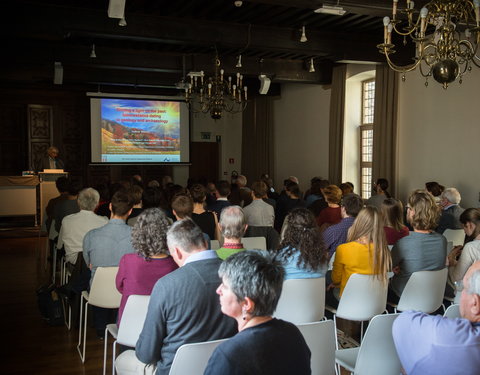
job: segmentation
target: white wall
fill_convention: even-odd
[[[310,179],[314,176],[321,176],[328,179],[328,164],[330,89],[326,89],[319,85],[293,84],[283,84],[281,90],[281,98],[274,101],[273,111],[274,131],[274,168],[275,186],[278,190],[282,187],[284,179],[291,175],[298,177],[303,192],[310,186]]]
[[[212,119],[209,114],[195,113],[192,117],[191,130],[190,137],[192,142],[216,142],[216,137],[221,136],[220,152],[219,179],[229,179],[230,174],[234,170],[241,173],[241,158],[242,136],[242,113],[232,114],[224,113],[221,119],[216,121]],[[186,185],[189,172],[189,166],[176,166],[173,171],[175,183]],[[209,140],[205,140],[201,138],[201,132],[210,132],[211,136]],[[228,159],[234,159],[234,163],[230,164]]]
[[[397,161],[399,198],[404,200],[413,189],[423,188],[426,181],[436,181],[447,187],[456,187],[462,194],[462,207],[479,207],[480,177],[478,162],[478,155],[480,144],[480,126],[478,118],[479,108],[480,69],[474,67],[472,71],[464,76],[462,84],[453,83],[445,90],[431,78],[428,87],[424,86],[425,81],[416,70],[406,75],[406,82],[399,81],[398,147]]]

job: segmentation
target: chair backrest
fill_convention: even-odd
[[[301,324],[297,325],[303,336],[311,352],[311,375],[331,375],[335,374],[335,328],[333,320],[327,320],[325,321]]]
[[[245,249],[250,250],[254,249],[265,250],[267,249],[266,245],[266,241],[265,237],[243,237],[242,240],[242,244],[244,245]]]
[[[281,319],[297,324],[320,321],[324,316],[325,304],[325,278],[312,278],[310,279],[292,279],[284,281],[282,291],[274,316]]]
[[[464,244],[465,237],[465,233],[463,229],[446,229],[443,234],[443,235],[447,240],[448,242],[452,242],[453,246],[462,245]]]
[[[210,246],[211,250],[216,250],[220,248],[220,244],[218,240],[210,240]]]
[[[378,315],[372,318],[368,326],[359,350],[355,367],[354,375],[399,375],[401,372],[401,364],[397,354],[392,335],[392,324],[399,314],[385,314],[383,315]]]
[[[397,308],[398,311],[402,311],[413,310],[427,313],[431,313],[437,310],[442,305],[448,273],[447,267],[440,270],[430,271],[418,271],[413,273],[410,277],[401,295]]]
[[[120,305],[122,295],[118,291],[116,287],[115,280],[118,271],[118,267],[98,267],[95,272],[91,286],[88,301],[92,305],[104,308],[118,308]]]
[[[190,344],[185,344],[179,347],[173,360],[170,370],[169,375],[199,375],[203,374],[209,360],[216,347],[228,339],[223,339],[219,340]]]
[[[377,279],[374,275],[352,274],[348,280],[338,305],[336,316],[344,319],[358,321],[365,321],[370,319],[374,316],[383,313],[386,308],[388,284]]]
[[[461,318],[459,304],[451,304],[446,310],[444,314],[444,318],[445,317],[453,319],[456,318]]]
[[[143,328],[143,325],[146,318],[150,296],[138,295],[130,295],[127,300],[122,316],[117,336],[117,342],[120,344],[131,347],[135,347],[139,336]]]

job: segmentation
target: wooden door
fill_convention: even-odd
[[[190,147],[190,160],[191,164],[189,170],[189,177],[197,181],[202,181],[206,179],[206,181],[215,181],[218,179],[219,171],[219,156],[220,144],[216,142],[191,142]]]

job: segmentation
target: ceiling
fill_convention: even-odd
[[[18,0],[9,2],[2,26],[4,57],[0,63],[2,67],[0,78],[4,83],[38,85],[53,84],[54,61],[63,63],[63,86],[96,88],[122,86],[151,89],[174,89],[189,70],[205,71],[207,75],[213,72],[213,58],[217,52],[227,74],[238,71],[253,82],[260,73],[267,74],[274,83],[292,82],[326,84],[331,83],[331,71],[335,63],[348,61],[379,62],[383,60],[376,47],[383,39],[383,16],[391,14],[391,1],[381,0],[360,1],[352,0],[339,3],[348,12],[341,16],[314,13],[323,2],[314,0],[250,0],[237,7],[232,0],[126,0],[125,12],[126,26],[119,26],[119,20],[107,17],[108,0]],[[299,42],[302,25],[306,28],[307,43]],[[242,68],[234,68],[238,54],[242,54]],[[308,72],[309,59],[314,61],[315,73]],[[89,57],[94,43],[97,58]]]

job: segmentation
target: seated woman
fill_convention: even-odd
[[[393,198],[387,198],[382,202],[380,210],[384,221],[384,229],[388,245],[393,245],[400,239],[408,235],[409,231],[407,227],[403,224],[403,206],[401,202]]]
[[[132,244],[136,252],[132,254],[127,254],[122,257],[119,264],[119,269],[116,278],[116,286],[118,290],[122,295],[121,303],[119,309],[117,322],[120,324],[123,311],[129,295],[150,295],[154,286],[158,279],[178,268],[172,257],[169,256],[166,240],[166,234],[170,224],[169,220],[160,208],[152,208],[146,210],[139,215],[134,227],[132,229]]]
[[[317,223],[321,230],[322,230],[331,225],[338,224],[341,220],[341,213],[340,204],[342,197],[342,190],[335,185],[330,185],[323,189],[323,194],[328,205],[325,209],[321,210],[319,214],[316,219]]]
[[[277,305],[282,289],[284,278],[284,270],[280,263],[267,253],[258,251],[245,251],[235,254],[226,259],[220,267],[219,274],[222,279],[222,283],[217,290],[220,300],[221,309],[224,314],[233,318],[237,321],[239,333],[217,347],[211,357],[203,375],[247,374],[252,375],[311,374],[310,363],[311,353],[301,333],[295,325],[272,317]]]
[[[379,178],[374,185],[374,188],[375,194],[370,197],[366,202],[365,204],[368,206],[374,206],[380,209],[381,203],[386,199],[391,197],[387,190],[389,185],[387,179],[383,178]]]
[[[241,251],[245,250],[245,249],[241,241],[247,228],[246,219],[242,208],[237,205],[225,207],[221,212],[220,220],[219,224],[220,230],[224,238],[224,242],[222,248],[216,250],[218,257],[223,260],[232,255]]]
[[[334,286],[333,295],[339,300],[350,276],[355,273],[369,275],[374,275],[379,279],[387,283],[387,273],[390,269],[391,265],[391,261],[390,252],[387,245],[382,220],[380,214],[376,208],[372,206],[368,206],[361,210],[348,232],[347,243],[338,246],[336,251],[332,274],[332,283],[329,287],[330,291]],[[333,301],[330,297],[329,304]]]
[[[469,208],[462,213],[459,218],[463,226],[468,239],[466,243],[462,246],[455,246],[448,256],[449,272],[449,277],[451,282],[461,281],[465,275],[468,268],[476,261],[480,260],[480,208]]]
[[[433,181],[431,182],[426,182],[425,185],[426,190],[433,195],[434,199],[437,204],[440,204],[441,198],[441,196],[445,188],[437,182]]]
[[[193,212],[191,216],[192,220],[202,229],[202,232],[206,233],[210,238],[212,240],[219,240],[220,238],[218,228],[218,222],[217,217],[215,213],[210,211],[206,211],[204,207],[205,205],[207,193],[206,189],[203,185],[199,184],[194,184],[190,189],[190,193],[193,200]]]
[[[430,193],[424,190],[414,190],[408,198],[407,213],[407,219],[413,229],[408,236],[401,238],[394,246],[391,253],[392,257],[393,272],[395,273],[390,282],[390,289],[394,292],[389,294],[389,301],[394,302],[401,296],[404,288],[413,272],[427,270],[438,270],[445,267],[447,252],[447,242],[445,237],[434,231],[437,226],[440,215],[440,210]]]
[[[296,208],[290,212],[286,218],[284,236],[279,246],[279,254],[285,269],[286,274],[285,279],[319,278],[325,276],[327,265],[327,251],[322,236],[311,211],[305,208]]]

